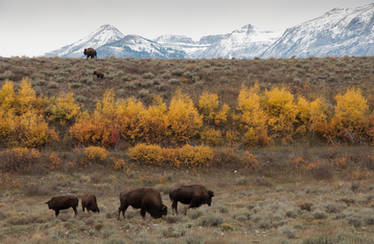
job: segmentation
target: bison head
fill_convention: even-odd
[[[48,201],[44,203],[48,204],[49,209],[52,209],[52,205],[51,200]]]

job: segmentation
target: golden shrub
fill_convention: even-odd
[[[261,106],[261,97],[259,94],[259,87],[257,82],[253,87],[247,88],[243,85],[240,91],[238,98],[238,106],[237,108],[239,112],[238,119],[241,125],[241,129],[248,130],[253,127],[256,130],[260,128],[267,130],[267,123],[268,119],[266,114],[263,110]]]
[[[211,128],[205,128],[200,134],[201,139],[207,144],[209,145],[213,145],[217,146],[218,145],[222,145],[224,142],[221,131]]]
[[[362,95],[360,89],[348,89],[344,94],[340,94],[335,97],[337,103],[334,108],[335,112],[333,117],[331,121],[331,127],[333,136],[337,136],[347,138],[350,142],[355,143],[359,136],[363,135],[367,132],[369,125],[368,117],[369,113],[369,107],[366,99]]]
[[[204,93],[200,96],[198,106],[199,104],[199,110],[200,110],[202,115],[203,115],[204,120],[209,121],[214,119],[215,118],[216,110],[217,110],[219,106],[218,95],[213,93],[207,92],[202,92]]]
[[[220,126],[221,126],[227,123],[229,115],[230,108],[227,104],[223,104],[223,105],[220,110],[216,113],[214,120],[215,125]]]
[[[194,105],[192,99],[188,95],[177,92],[173,97],[170,103],[169,109],[167,114],[170,126],[170,135],[172,139],[177,142],[186,142],[193,137],[197,135],[203,123],[202,120],[202,116],[198,112]]]
[[[244,164],[245,168],[247,168],[253,171],[257,171],[259,169],[260,165],[256,157],[256,156],[251,153],[246,151],[245,153],[244,151]]]
[[[103,161],[107,158],[108,152],[105,148],[96,146],[89,146],[84,149],[84,154],[86,157],[88,159],[92,161]]]
[[[265,91],[262,103],[264,111],[265,111],[268,117],[267,124],[268,122],[269,129],[273,137],[281,137],[289,135],[293,135],[295,121],[296,123],[297,108],[294,102],[294,97],[287,89],[283,88],[274,87],[269,90]]]
[[[123,169],[125,164],[125,161],[122,159],[114,159],[113,162],[113,168],[116,170]]]
[[[160,166],[164,165],[175,166],[179,167],[180,166],[194,167],[201,166],[208,166],[213,158],[213,154],[211,148],[207,146],[194,146],[186,145],[180,148],[163,148],[157,145],[138,144],[128,150],[128,154],[131,160],[140,162],[144,162]]]
[[[36,114],[31,110],[26,112],[20,116],[15,117],[16,127],[14,133],[14,140],[12,143],[16,145],[20,145],[28,147],[39,147],[44,145],[50,142],[59,140],[58,136],[54,129],[50,129],[47,122],[45,120],[42,115]]]
[[[47,109],[50,114],[50,115],[49,119],[56,120],[60,121],[61,124],[71,121],[78,115],[80,111],[80,107],[79,105],[75,103],[74,94],[72,93],[66,93],[68,94],[63,94],[59,95],[56,99],[50,99],[50,105]]]
[[[15,106],[16,100],[16,95],[14,90],[13,83],[8,80],[6,80],[0,91],[0,104],[1,108],[5,111],[7,111],[11,108]]]

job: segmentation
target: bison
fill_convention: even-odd
[[[56,218],[58,215],[60,210],[64,209],[73,208],[76,217],[77,214],[78,198],[74,196],[66,195],[68,196],[59,196],[51,198],[51,200],[47,201],[46,204],[48,204],[49,209],[53,209],[55,212]]]
[[[172,201],[172,209],[176,209],[175,210],[178,215],[178,212],[177,207],[178,201],[184,204],[189,204],[189,208],[195,208],[199,207],[204,204],[206,204],[210,207],[212,200],[213,195],[214,197],[214,192],[210,190],[207,190],[204,186],[200,185],[185,185],[174,188],[169,193],[170,200]]]
[[[97,200],[95,195],[93,194],[87,194],[83,196],[82,195],[81,202],[82,206],[82,210],[84,213],[86,208],[88,212],[91,211],[100,213],[100,211],[97,204]]]
[[[86,58],[88,59],[89,57],[93,58],[97,58],[97,54],[95,49],[91,48],[85,48],[83,53],[85,54],[83,55],[87,56]]]
[[[95,71],[92,73],[98,77],[96,78],[100,78],[103,79],[104,77],[104,73],[100,71]]]
[[[160,192],[152,188],[139,188],[129,191],[125,191],[120,194],[120,206],[118,210],[118,221],[120,218],[121,211],[123,216],[125,219],[125,212],[129,206],[133,206],[132,207],[137,209],[141,208],[140,214],[144,219],[147,211],[153,218],[159,218],[163,216],[163,215],[167,215],[167,207],[162,202]]]

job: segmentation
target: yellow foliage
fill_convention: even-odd
[[[49,142],[54,141],[58,141],[58,136],[54,129],[49,129],[48,124],[45,120],[42,115],[38,115],[31,110],[26,112],[20,116],[15,117],[16,124],[15,135],[15,140],[13,143],[16,145],[22,145],[28,147],[39,147],[44,145]]]
[[[224,143],[221,131],[220,130],[216,130],[212,128],[205,128],[200,134],[201,139],[206,143],[209,145],[218,146],[216,145],[221,145]]]
[[[247,130],[250,128],[258,129],[260,128],[267,129],[267,116],[263,110],[261,106],[261,97],[258,95],[259,91],[259,87],[257,82],[252,88],[246,88],[243,84],[238,97],[238,102],[239,120],[243,129]]]
[[[211,161],[213,157],[213,153],[210,147],[204,146],[194,146],[186,145],[180,148],[163,148],[157,145],[136,144],[138,145],[129,149],[128,152],[130,158],[135,161],[141,162],[145,162],[156,165],[160,166],[165,165],[170,165],[179,167],[181,165],[189,167],[208,166]]]
[[[89,146],[84,149],[84,154],[87,158],[88,159],[94,161],[103,161],[107,158],[108,152],[105,148],[94,146]]]
[[[50,106],[48,109],[51,115],[50,119],[54,119],[59,120],[61,124],[63,124],[74,119],[79,113],[80,111],[80,106],[75,103],[74,94],[72,93],[66,93],[68,94],[63,94],[59,96],[54,100],[56,101],[50,101]]]
[[[202,125],[202,116],[198,112],[194,105],[192,99],[188,95],[177,92],[170,102],[169,110],[167,114],[170,125],[171,135],[172,139],[177,142],[186,142],[198,133]]]
[[[228,116],[230,109],[230,108],[227,104],[223,104],[223,105],[220,111],[217,112],[214,119],[215,125],[220,126],[220,125],[224,125],[228,120]]]
[[[209,121],[214,119],[215,117],[216,111],[218,108],[219,107],[218,96],[217,94],[207,92],[203,92],[199,99],[199,108],[206,121]]]
[[[359,136],[363,134],[368,130],[369,124],[368,116],[369,114],[369,107],[366,99],[362,95],[360,89],[348,89],[344,95],[340,94],[335,97],[337,103],[335,107],[334,106],[335,113],[331,121],[332,134],[339,136],[348,137],[347,133],[353,133],[354,136]],[[351,141],[354,138],[350,138]]]
[[[5,83],[0,91],[0,106],[3,110],[7,111],[11,108],[15,106],[16,101],[16,97],[13,85],[13,83],[8,80],[6,80]]]
[[[263,104],[263,108],[266,113],[268,117],[267,123],[271,132],[272,136],[277,137],[292,135],[294,130],[294,123],[296,122],[297,108],[294,102],[294,97],[287,89],[275,87],[268,91],[265,91],[262,103]]]
[[[122,159],[116,159],[114,160],[113,161],[113,168],[116,170],[123,169],[124,165],[125,165],[125,161]]]

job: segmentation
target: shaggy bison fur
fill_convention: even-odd
[[[86,208],[88,212],[91,211],[100,213],[100,211],[97,204],[97,200],[95,195],[93,194],[87,194],[83,196],[82,195],[81,202],[82,206],[82,210],[84,213]]]
[[[85,51],[83,52],[87,59],[90,57],[93,58],[97,58],[97,54],[95,49],[91,48],[87,48],[83,50]]]
[[[125,212],[129,205],[136,209],[141,208],[140,214],[144,219],[147,211],[153,218],[159,218],[163,216],[163,215],[167,215],[167,207],[162,202],[160,192],[152,188],[139,188],[129,191],[125,191],[120,194],[120,206],[118,210],[118,221],[120,218],[121,211],[123,216],[125,219]]]
[[[51,198],[51,200],[47,201],[46,204],[48,204],[49,209],[53,209],[55,212],[56,218],[58,215],[60,210],[71,208],[73,208],[76,217],[77,214],[78,198],[74,196],[68,196],[70,195],[66,196],[59,196]]]
[[[212,200],[213,195],[214,197],[214,192],[210,190],[207,190],[204,186],[200,185],[183,185],[185,186],[180,186],[173,189],[169,192],[169,196],[171,201],[172,201],[172,209],[176,209],[175,210],[178,215],[177,205],[179,201],[180,202],[184,204],[189,204],[189,208],[196,208],[202,206],[200,205],[206,204],[210,207]]]
[[[100,78],[103,79],[104,77],[104,73],[100,71],[95,71],[92,73],[98,77],[96,78]]]

